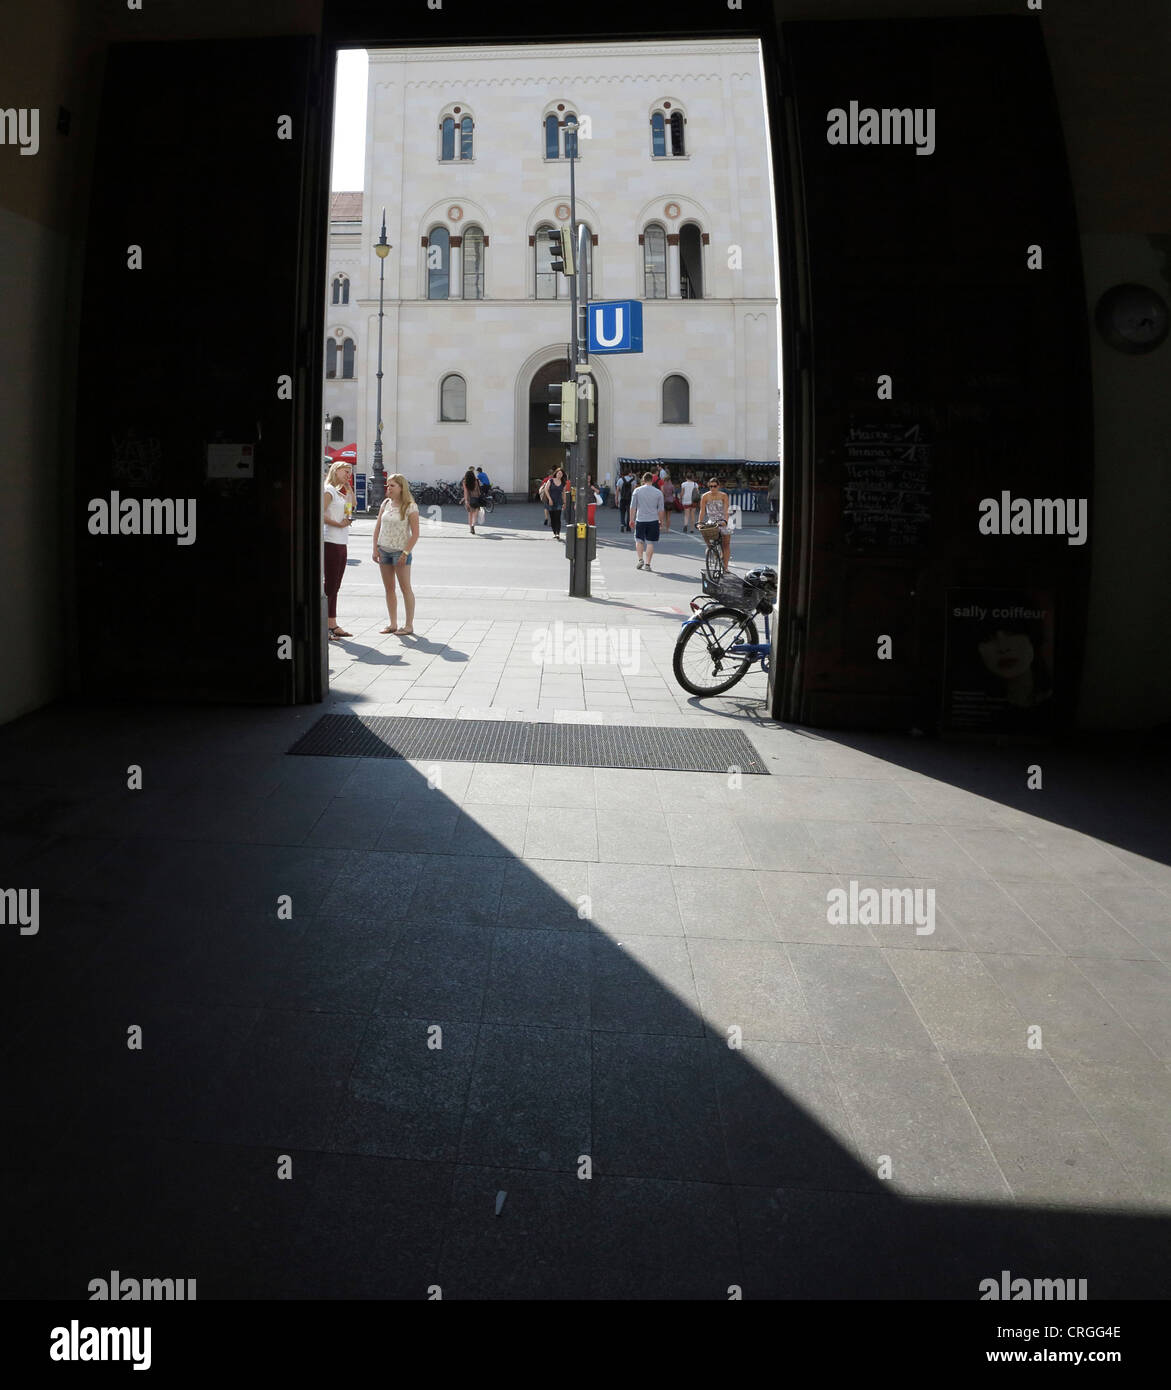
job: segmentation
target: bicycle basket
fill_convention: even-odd
[[[748,582],[744,576],[729,573],[716,580],[704,576],[702,580],[703,592],[726,606],[745,613],[766,612],[770,611],[776,599],[776,586]]]

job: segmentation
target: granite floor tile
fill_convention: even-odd
[[[463,1117],[476,1039],[475,1024],[427,1018],[377,1017],[370,1022],[350,1066],[342,1073],[343,1093],[333,1113],[326,1143],[319,1145],[332,1152],[375,1155],[394,1158],[447,1162],[455,1159]]]
[[[1078,1201],[1121,1206],[1139,1197],[1139,1189],[1053,1062],[1039,1053],[1014,1056],[953,1056],[948,1065],[1016,1198],[1038,1204]]]
[[[980,960],[1030,1027],[1040,1027],[1042,1048],[1062,1066],[1067,1062],[1141,1070],[1161,1067],[1161,1059],[1107,1001],[1069,958],[986,954]]]
[[[827,1045],[854,1046],[891,1050],[934,1051],[933,1041],[890,965],[878,949],[863,946],[848,948],[791,942],[787,949],[821,1038]],[[942,953],[901,953],[912,959],[940,959]]]
[[[459,1151],[460,1163],[484,1166],[509,1166],[543,1170],[575,1171],[582,1155],[592,1154],[590,1110],[591,1078],[589,1035],[584,1029],[482,1025],[480,1031]]]
[[[728,1182],[729,1174],[712,1071],[704,1038],[594,1032],[592,1039],[593,1146],[595,1172],[604,1176],[651,1177],[682,1181]]]
[[[491,1024],[587,1026],[590,1014],[590,991],[589,974],[590,942],[585,933],[499,928],[495,929],[489,981],[484,1001],[483,1020]]]
[[[641,936],[626,933],[614,940],[595,932],[589,940],[590,1017],[592,1029],[620,1033],[699,1035],[703,1032],[691,960],[684,940],[676,936]]]
[[[918,1197],[990,1201],[1009,1199],[1010,1190],[944,1060],[923,1052],[894,1053],[832,1046],[826,1050],[832,1072],[869,1172],[886,1172],[894,1190]]]
[[[817,1043],[818,1035],[784,945],[774,941],[715,939],[689,936],[687,945],[703,1017],[710,1033],[726,1041],[734,1027],[742,1039],[756,1041]]]

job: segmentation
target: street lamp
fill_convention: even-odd
[[[332,421],[330,413],[327,411],[324,416],[324,427],[325,445],[323,449],[323,458],[327,455],[328,450],[331,440],[331,431]]]
[[[373,248],[380,261],[378,329],[378,352],[376,410],[376,436],[373,454],[372,474],[368,502],[368,511],[380,507],[385,495],[385,473],[383,467],[382,431],[383,426],[382,417],[383,302],[385,261],[391,247],[387,240],[386,231],[385,207],[382,211],[380,238]]]

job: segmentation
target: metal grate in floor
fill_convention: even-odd
[[[324,715],[288,750],[290,754],[308,756],[398,758],[402,759],[713,772],[725,773],[734,767],[746,774],[769,775],[769,769],[741,730],[697,728],[674,728],[387,716]]]

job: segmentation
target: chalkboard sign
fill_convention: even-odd
[[[931,517],[930,508],[929,445],[924,441],[920,424],[853,424],[849,426],[844,443],[843,523],[845,544],[852,549],[877,550],[897,550],[919,547],[927,542]]]

